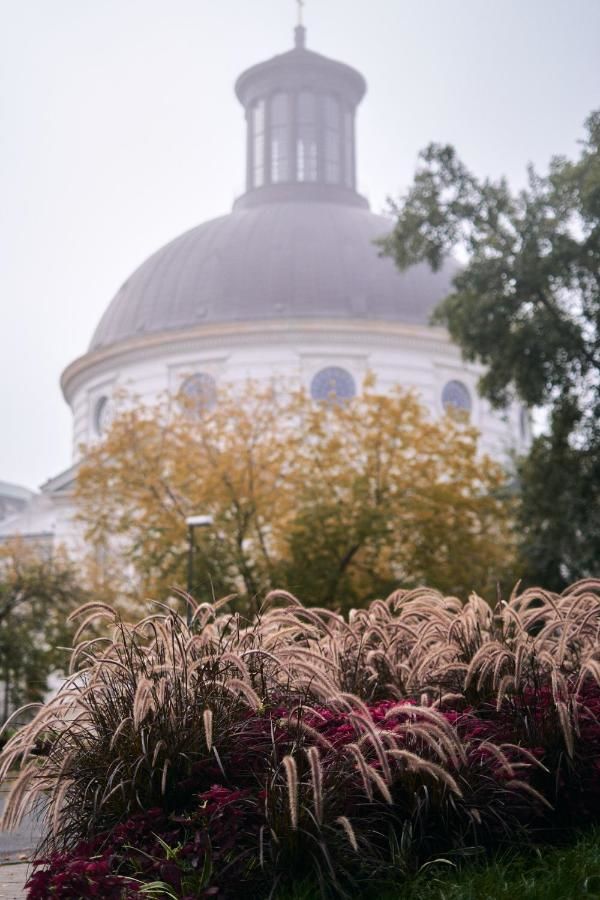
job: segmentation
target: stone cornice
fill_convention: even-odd
[[[376,341],[384,349],[397,348],[399,343],[416,347],[422,352],[438,352],[452,348],[446,329],[437,327],[361,319],[328,319],[316,318],[223,323],[141,336],[85,354],[73,361],[63,372],[60,383],[65,399],[69,405],[76,390],[92,375],[102,374],[126,363],[138,362],[178,352],[227,350],[248,344],[276,345],[305,342],[314,345],[342,342],[348,344],[364,344],[366,338]]]

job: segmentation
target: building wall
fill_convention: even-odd
[[[458,380],[468,388],[472,405],[470,420],[481,432],[480,448],[503,462],[513,450],[526,450],[531,438],[527,413],[516,404],[501,414],[477,395],[478,366],[465,364],[444,329],[377,322],[353,321],[301,320],[213,326],[136,339],[102,351],[86,354],[68,367],[62,378],[63,392],[73,411],[73,463],[81,458],[84,445],[100,440],[94,417],[99,403],[104,397],[115,405],[114,396],[124,391],[128,399],[120,403],[155,403],[178,392],[185,378],[199,372],[211,375],[218,384],[242,385],[249,378],[269,383],[275,377],[309,386],[314,375],[324,367],[339,366],[351,373],[358,388],[369,371],[376,375],[378,388],[387,393],[397,385],[415,389],[432,416],[443,415],[442,392],[447,381]],[[77,520],[72,491],[77,466],[51,480],[20,514],[0,523],[0,541],[19,533],[30,540],[42,540],[52,546],[64,545],[76,559],[84,550],[83,528]]]
[[[115,407],[114,395],[124,391],[129,398],[120,403],[135,402],[134,396],[148,404],[153,404],[178,391],[187,376],[199,372],[210,375],[219,383],[239,384],[251,378],[267,383],[277,376],[287,381],[298,380],[308,387],[315,373],[327,366],[339,366],[350,372],[359,387],[368,372],[374,372],[381,391],[388,392],[396,385],[416,389],[430,413],[435,416],[443,414],[442,391],[447,381],[458,380],[467,387],[471,400],[471,421],[481,432],[481,449],[503,461],[511,450],[522,450],[530,441],[528,418],[516,404],[504,413],[493,411],[488,403],[477,395],[477,381],[482,368],[465,363],[443,329],[376,322],[303,320],[223,325],[136,339],[116,347],[86,355],[73,363],[63,375],[63,389],[74,413],[73,452],[75,461],[80,457],[83,445],[98,440],[100,430],[96,421],[98,406],[106,397]]]

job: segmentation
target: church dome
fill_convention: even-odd
[[[367,202],[356,189],[355,113],[367,87],[363,76],[351,67],[306,49],[304,27],[296,27],[294,48],[244,71],[236,82],[236,95],[244,107],[247,126],[246,192],[235,202],[233,212],[192,229],[156,252],[124,283],[102,318],[91,340],[91,352],[135,338],[210,324],[310,318],[381,320],[426,325],[434,307],[449,291],[454,265],[435,274],[424,264],[400,274],[389,259],[380,257],[375,241],[391,231],[391,221],[370,212]]]
[[[280,202],[242,209],[194,228],[156,252],[125,282],[102,318],[93,337],[90,349],[95,350],[141,335],[180,330],[204,324],[246,322],[259,320],[317,318],[366,318],[426,325],[434,306],[448,293],[452,271],[448,268],[434,275],[426,265],[413,267],[401,275],[389,259],[380,257],[374,241],[390,231],[390,221],[359,207],[337,203],[294,203]]]

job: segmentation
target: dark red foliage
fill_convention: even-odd
[[[144,881],[162,880],[181,893],[183,881],[197,876],[199,886],[193,897],[222,895],[244,881],[249,865],[255,868],[260,832],[266,827],[265,806],[269,789],[266,780],[275,753],[279,759],[292,748],[299,734],[284,708],[243,716],[229,752],[219,751],[230,784],[223,784],[223,773],[210,757],[192,766],[189,778],[175,787],[168,809],[152,809],[138,813],[112,830],[72,850],[37,862],[27,887],[29,900],[99,897],[109,900],[131,900],[140,896],[128,875]],[[465,784],[475,791],[480,783],[490,792],[510,781],[510,776],[486,743],[510,744],[527,749],[548,771],[534,765],[519,767],[518,779],[543,794],[554,807],[553,814],[526,791],[504,792],[502,803],[515,805],[517,819],[528,825],[544,817],[545,827],[563,826],[569,820],[579,825],[600,818],[600,687],[589,682],[567,699],[579,710],[573,757],[566,754],[550,686],[505,699],[499,710],[489,705],[441,709],[446,720],[460,735],[467,749],[468,763]],[[339,766],[344,746],[356,739],[356,731],[348,714],[322,706],[307,712],[304,721],[334,746],[323,758],[324,766]],[[388,712],[396,706],[398,711],[384,722],[386,728],[409,720],[408,714],[414,703],[388,700],[368,706],[375,727],[381,727]],[[365,808],[364,796],[348,791],[347,804],[359,804],[345,812],[359,823]],[[510,763],[523,763],[524,758],[518,749],[503,748]],[[210,859],[213,875],[205,878],[205,864]],[[178,849],[169,855],[164,845]]]
[[[98,857],[86,855],[82,846],[75,852],[68,854],[54,854],[49,859],[34,861],[35,870],[27,884],[27,897],[31,900],[49,900],[49,898],[61,898],[61,900],[81,900],[88,897],[97,897],[103,900],[132,900],[141,896],[135,888],[135,884],[113,872],[113,860],[110,854],[104,854]]]

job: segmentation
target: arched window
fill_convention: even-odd
[[[297,180],[301,182],[313,182],[317,180],[317,140],[316,99],[314,94],[308,92],[301,92],[298,96],[297,135]]]
[[[325,181],[331,184],[340,183],[340,128],[341,112],[339,102],[334,96],[324,96],[324,140],[325,162]]]
[[[289,111],[289,98],[287,94],[279,93],[273,96],[271,103],[271,180],[274,183],[289,181],[289,150],[290,134]]]
[[[458,410],[469,413],[472,407],[471,397],[468,389],[461,381],[455,380],[450,380],[444,387],[442,393],[442,405],[446,411]]]
[[[113,419],[113,411],[111,402],[107,396],[102,396],[97,400],[94,408],[93,419],[94,429],[98,437],[104,436],[110,427]]]
[[[215,379],[209,373],[196,373],[186,379],[182,384],[180,390],[180,396],[182,400],[182,406],[194,414],[200,415],[211,410],[215,407],[217,400],[217,391]]]
[[[264,156],[265,128],[265,104],[264,100],[259,100],[254,105],[252,109],[252,138],[253,170],[252,174],[254,187],[261,187],[264,183]]]
[[[312,399],[319,401],[326,401],[338,403],[344,403],[356,396],[356,386],[353,376],[345,369],[335,366],[323,368],[313,376],[310,388]]]

